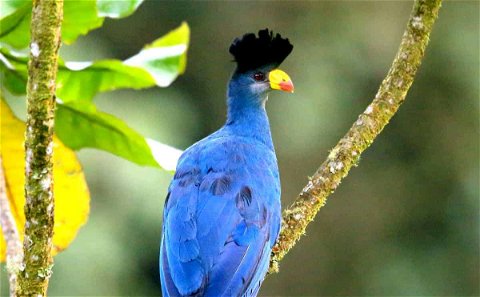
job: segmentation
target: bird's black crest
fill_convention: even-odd
[[[237,71],[242,72],[258,68],[267,65],[272,65],[276,67],[282,63],[285,58],[289,55],[293,48],[293,46],[288,39],[284,39],[278,33],[274,36],[272,31],[265,29],[258,32],[258,37],[256,37],[254,33],[245,34],[242,38],[236,38],[231,45],[229,51],[234,57],[237,64]]]

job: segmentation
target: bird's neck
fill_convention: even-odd
[[[273,146],[268,117],[265,108],[265,102],[267,98],[259,98],[253,97],[251,98],[243,96],[236,96],[233,94],[229,94],[228,103],[227,121],[224,127],[231,134],[254,139],[263,143],[273,150]]]

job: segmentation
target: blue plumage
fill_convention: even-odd
[[[267,270],[272,247],[277,239],[281,221],[279,173],[265,108],[268,92],[274,88],[292,92],[293,86],[285,73],[275,68],[290,53],[292,46],[278,35],[274,38],[268,30],[261,30],[257,39],[248,34],[234,42],[230,50],[237,59],[237,68],[228,84],[228,112],[226,124],[216,132],[188,148],[179,159],[175,175],[169,187],[164,209],[164,220],[160,256],[160,271],[163,296],[256,296]],[[268,56],[267,51],[276,52],[276,58],[267,59],[266,65],[259,65],[258,59],[249,65],[244,52],[253,53],[255,49],[263,55]]]

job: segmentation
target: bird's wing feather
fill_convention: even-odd
[[[169,188],[168,200],[167,200],[164,211],[164,227],[163,250],[167,256],[162,257],[164,267],[168,267],[168,273],[177,291],[183,295],[188,295],[196,291],[201,285],[204,280],[204,272],[199,257],[199,244],[197,238],[197,225],[195,221],[195,214],[198,195],[198,190],[196,186],[199,178],[199,171],[194,168],[187,167],[188,170],[180,170],[178,171]]]
[[[276,239],[280,222],[278,218],[280,214],[278,173],[274,153],[256,144],[231,142],[227,138],[208,142],[208,146],[199,145],[191,149],[180,162],[175,177],[170,186],[168,200],[165,207],[164,222],[164,233],[162,243],[162,281],[168,292],[184,295],[201,294],[207,296],[237,295],[242,292],[259,290],[255,284],[260,282],[265,274],[272,244]]]

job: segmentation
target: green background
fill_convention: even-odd
[[[281,273],[267,277],[260,292],[262,296],[479,296],[479,2],[446,1],[443,5],[423,64],[402,108],[329,200],[303,238],[280,264]],[[293,78],[296,89],[294,94],[272,93],[267,106],[282,179],[282,205],[288,206],[332,148],[373,98],[394,57],[412,6],[411,2],[232,2],[147,1],[130,17],[119,20],[106,19],[104,27],[61,49],[65,59],[78,61],[113,57],[123,59],[135,54],[146,44],[176,27],[184,20],[190,25],[192,34],[186,73],[168,88],[106,93],[95,98],[99,108],[121,118],[146,136],[183,149],[219,128],[225,119],[225,86],[234,65],[227,49],[234,37],[267,27],[289,38],[296,48],[281,67]],[[158,255],[163,202],[171,175],[155,169],[138,166],[101,151],[86,149],[79,152],[91,191],[91,212],[89,221],[69,248],[55,258],[55,265],[49,291],[49,296],[159,296]],[[12,97],[8,100],[20,116],[24,108],[24,101]],[[2,266],[2,296],[7,294],[5,266]]]

